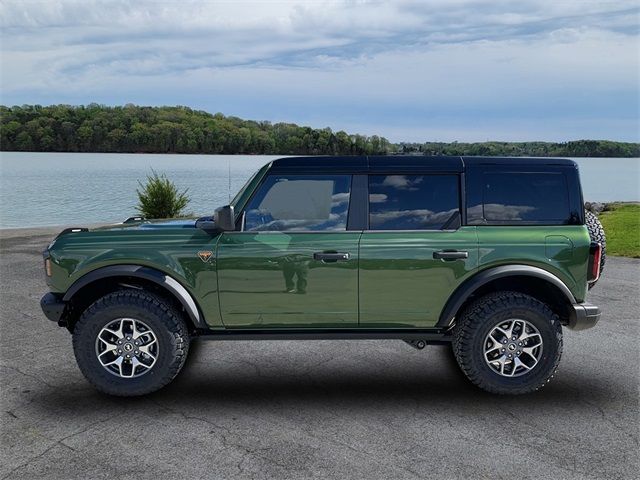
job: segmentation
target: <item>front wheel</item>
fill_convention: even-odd
[[[139,396],[158,390],[170,382],[178,374],[185,362],[189,346],[189,334],[183,319],[170,304],[160,297],[141,290],[121,290],[104,296],[91,305],[82,315],[75,327],[73,335],[74,352],[80,369],[89,382],[102,392],[118,396]]]
[[[453,348],[457,362],[465,374],[475,385],[489,392],[500,394],[522,394],[532,392],[544,386],[554,375],[560,360],[562,349],[562,331],[559,318],[547,305],[532,297],[518,292],[500,292],[481,297],[464,310],[454,327]]]

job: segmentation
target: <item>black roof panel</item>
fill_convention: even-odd
[[[321,156],[291,157],[281,158],[273,161],[270,171],[274,173],[382,173],[441,172],[463,172],[466,165],[492,165],[509,164],[554,165],[577,166],[574,161],[567,159],[520,157],[474,157],[406,155],[389,155],[385,156]]]
[[[516,164],[521,165],[525,164],[536,165],[556,165],[575,166],[577,165],[575,161],[569,159],[540,157],[491,157],[469,156],[463,156],[462,159],[465,165],[478,165],[482,164],[487,165]]]

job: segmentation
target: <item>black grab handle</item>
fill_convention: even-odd
[[[328,262],[347,261],[350,257],[350,253],[330,252],[317,252],[313,254],[313,259],[319,261]]]
[[[464,259],[468,259],[468,252],[466,251],[449,250],[449,251],[446,250],[442,251],[437,251],[433,253],[433,258],[436,259],[449,260]]]

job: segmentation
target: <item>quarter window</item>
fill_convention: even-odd
[[[483,186],[483,217],[487,223],[500,224],[523,223],[568,223],[570,218],[570,211],[567,182],[563,173],[541,172],[485,172]]]
[[[459,216],[459,184],[457,175],[369,175],[369,230],[428,230],[441,229]]]
[[[249,204],[245,212],[245,231],[334,231],[346,230],[350,195],[351,175],[270,175],[265,181]]]

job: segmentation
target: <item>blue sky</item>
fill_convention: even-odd
[[[640,9],[635,1],[444,0],[426,1],[156,1],[59,1],[3,0],[0,6],[1,45],[0,102],[6,105],[32,103],[180,105],[258,120],[284,121],[357,133],[380,134],[394,141],[568,140],[586,138],[640,141],[640,42],[639,37]]]

